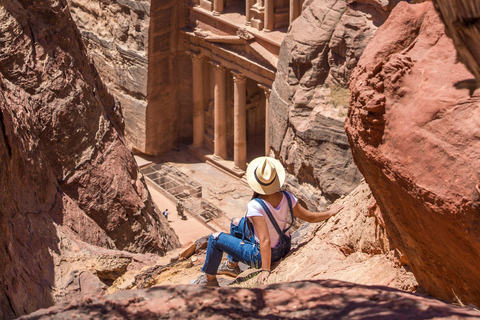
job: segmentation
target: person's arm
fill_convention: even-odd
[[[261,272],[257,280],[260,285],[264,283],[267,279],[270,273],[266,271],[270,271],[271,267],[271,244],[268,230],[266,222],[264,216],[253,216],[251,218],[259,239],[260,249],[262,264],[262,270],[267,270]]]
[[[293,214],[297,217],[305,221],[310,222],[320,222],[325,220],[335,215],[341,210],[345,207],[342,205],[336,205],[332,206],[329,210],[322,212],[313,212],[306,209],[299,203],[297,201],[297,203],[293,208]]]

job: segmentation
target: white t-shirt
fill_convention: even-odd
[[[272,249],[278,244],[280,237],[260,203],[256,202],[258,201],[253,199],[247,204],[247,210],[246,217],[248,218],[256,216],[263,216],[266,222],[270,238]],[[274,208],[271,204],[266,201],[261,200],[266,204],[276,221],[281,230],[283,230],[286,228],[291,216],[289,209],[288,202],[284,193],[283,197],[277,208]],[[286,192],[291,200],[292,204],[292,208],[296,206],[297,200],[292,194]],[[255,239],[258,243],[259,240],[256,229],[254,231]]]

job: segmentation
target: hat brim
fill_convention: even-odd
[[[246,178],[249,185],[255,192],[265,195],[274,193],[280,189],[283,185],[285,181],[285,170],[282,164],[277,160],[273,158],[269,157],[258,157],[251,161],[248,166],[246,172]],[[274,165],[277,175],[273,183],[267,186],[263,186],[256,180],[255,175],[255,171],[259,164],[266,159],[267,159]]]

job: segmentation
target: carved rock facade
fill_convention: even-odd
[[[456,89],[455,84],[473,77],[462,63],[458,62],[452,40],[445,35],[444,27],[430,2],[413,5],[402,3],[396,7],[387,21],[377,32],[365,51],[352,76],[351,85],[352,96],[346,127],[355,162],[365,177],[384,216],[386,228],[395,245],[402,250],[419,283],[431,294],[442,299],[452,301],[459,299],[462,303],[480,305],[480,278],[476,261],[480,251],[480,239],[476,231],[480,226],[480,172],[480,97],[476,94],[471,96],[468,89]]]
[[[161,254],[179,244],[177,237],[154,207],[131,152],[123,138],[121,116],[118,112],[118,104],[103,86],[93,65],[89,63],[79,34],[71,18],[65,1],[22,1],[5,1],[0,7],[1,30],[0,79],[0,231],[0,318],[5,319],[16,317],[53,303],[52,289],[55,285],[55,267],[53,256],[60,254],[58,232],[65,232],[72,238],[102,247],[139,252],[153,252]]]

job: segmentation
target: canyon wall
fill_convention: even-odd
[[[399,1],[341,1],[337,0],[317,1],[306,1],[301,16],[294,21],[280,49],[278,68],[270,100],[270,142],[275,155],[283,162],[289,172],[295,176],[301,184],[306,182],[321,190],[324,197],[330,201],[350,192],[359,184],[361,176],[354,164],[343,127],[343,122],[346,115],[349,93],[344,87],[364,49],[376,30],[386,19],[392,9]]]
[[[474,76],[457,59],[453,42],[445,33],[443,24],[430,1],[414,5],[402,3],[396,7],[387,21],[377,32],[365,51],[352,75],[351,86],[351,104],[345,126],[355,161],[368,183],[383,214],[387,231],[393,242],[404,254],[418,281],[430,294],[445,300],[480,305],[480,279],[477,262],[480,251],[480,238],[478,234],[480,207],[480,96],[471,88],[461,85]]]
[[[123,124],[118,102],[109,94],[88,58],[79,33],[72,20],[65,1],[0,1],[0,152],[0,265],[0,319],[10,319],[52,304],[55,272],[54,255],[60,255],[59,231],[72,238],[105,248],[121,249],[133,252],[149,252],[161,254],[179,245],[178,239],[163,217],[153,205],[144,181],[123,136],[122,130]]]
[[[191,136],[191,129],[186,126],[182,128],[180,124],[183,112],[178,106],[183,104],[177,100],[179,70],[177,64],[181,57],[176,57],[177,40],[182,17],[179,1],[158,1],[142,0],[138,1],[122,0],[107,1],[101,0],[68,0],[72,16],[80,31],[90,57],[93,61],[103,81],[110,91],[120,102],[125,118],[125,134],[128,142],[134,150],[151,155],[157,155],[171,148],[177,143],[181,134]],[[181,99],[185,100],[189,95],[182,95]],[[190,105],[187,98],[186,105]]]

